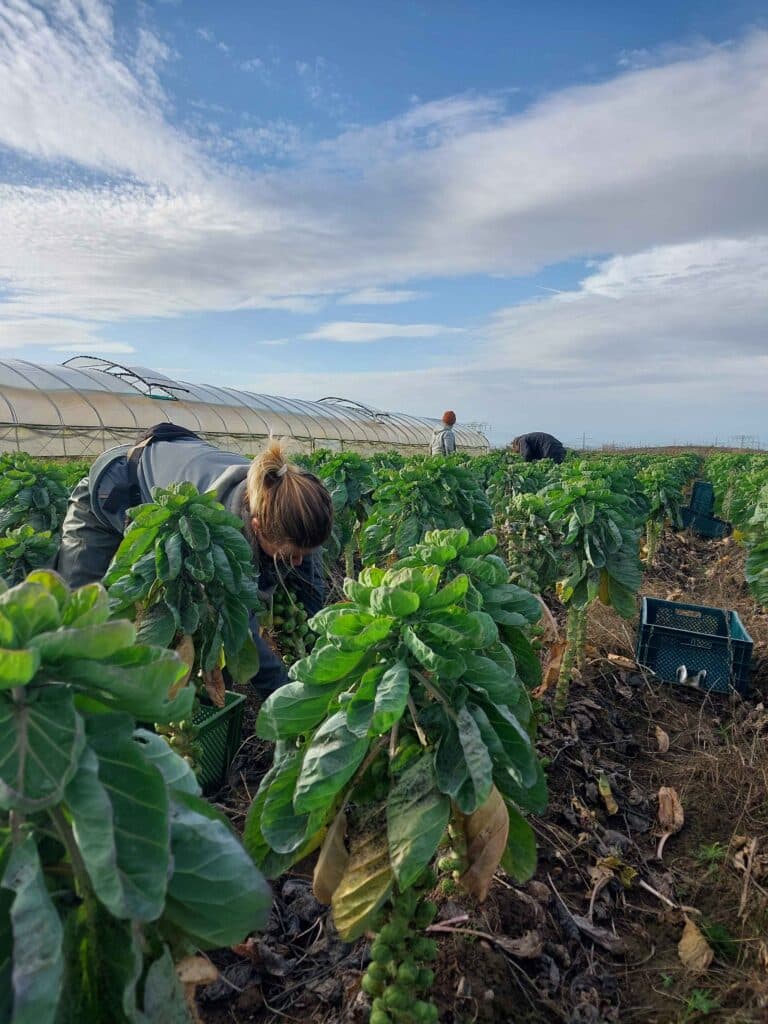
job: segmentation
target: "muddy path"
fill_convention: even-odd
[[[744,585],[742,555],[736,544],[667,536],[642,589],[645,594],[738,610],[755,643],[752,691],[747,699],[714,698],[653,682],[631,664],[636,626],[600,608],[591,616],[587,667],[572,685],[567,714],[554,718],[548,694],[541,697],[539,752],[546,760],[551,800],[547,812],[533,822],[539,841],[539,863],[535,879],[519,887],[500,872],[486,902],[480,907],[444,878],[436,890],[440,952],[433,995],[445,1024],[528,1022],[687,1024],[696,1021],[758,1024],[768,1019],[768,616],[753,603]],[[274,884],[275,904],[267,930],[243,946],[212,955],[222,978],[199,994],[199,1011],[206,1024],[289,1021],[360,1024],[367,1019],[367,1003],[358,990],[368,944],[345,945],[337,939],[326,910],[310,894],[311,865],[301,865]],[[250,737],[234,765],[230,786],[215,798],[238,828],[270,759],[269,745]],[[660,857],[659,791],[663,787],[674,790],[685,817],[682,827],[665,841]]]

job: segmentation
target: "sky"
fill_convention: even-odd
[[[0,0],[0,357],[57,363],[77,354],[102,355],[187,380],[307,399],[338,395],[389,410],[435,417],[452,407],[461,421],[484,424],[496,444],[528,430],[547,430],[569,443],[711,441],[746,435],[768,441],[768,16],[763,0],[648,0],[644,3],[494,0],[258,0],[140,0]]]

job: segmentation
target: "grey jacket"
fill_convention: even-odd
[[[132,446],[124,445],[109,450],[96,459],[87,477],[80,481],[72,493],[62,530],[62,539],[56,567],[71,586],[79,586],[102,578],[122,538],[126,524],[126,505],[106,510],[104,505],[117,488],[125,488],[129,481],[126,457]],[[218,501],[232,514],[241,517],[250,460],[240,455],[223,451],[204,441],[193,438],[182,438],[171,442],[157,441],[145,449],[138,467],[138,479],[142,502],[152,501],[152,488],[183,481],[192,483],[201,493],[213,491]],[[295,581],[295,589],[310,615],[321,609],[324,597],[322,552],[313,552],[291,573]],[[273,592],[278,582],[275,566],[264,557],[259,565],[259,588],[265,596]]]
[[[431,455],[446,455],[454,453],[456,450],[455,434],[450,426],[445,425],[434,430],[431,441]]]

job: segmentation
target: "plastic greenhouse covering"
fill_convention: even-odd
[[[102,358],[79,356],[61,365],[42,365],[20,360],[0,360],[0,451],[20,450],[44,457],[89,458],[116,444],[133,443],[141,431],[161,421],[170,421],[193,430],[223,448],[245,454],[257,453],[271,436],[281,439],[288,450],[308,452],[319,447],[368,453],[392,448],[407,453],[427,453],[431,434],[439,420],[380,411],[349,400],[328,397],[315,402],[284,398],[214,386],[176,381],[145,367],[120,365]],[[477,455],[489,449],[489,442],[482,433],[456,425],[457,448]]]

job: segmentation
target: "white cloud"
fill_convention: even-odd
[[[387,289],[371,287],[361,289],[338,298],[339,305],[390,305],[409,302],[428,297],[428,293],[418,291],[398,289]]]
[[[327,323],[313,331],[300,336],[308,340],[340,342],[345,343],[365,343],[398,338],[432,338],[451,333],[461,333],[461,329],[435,324],[402,324],[348,321],[338,321]]]
[[[158,99],[157,65],[169,55],[166,47],[146,30],[141,30],[136,58],[118,58],[110,9],[95,0],[79,4],[59,0],[46,11],[23,0],[15,0],[0,7],[0,143],[12,150],[43,161],[69,161],[86,168],[110,174],[125,173],[156,184],[180,186],[205,176],[206,162],[193,141],[175,130],[165,118],[164,106]]]
[[[92,354],[100,356],[110,354],[128,354],[136,352],[136,348],[126,343],[104,341],[100,340],[90,343],[55,345],[50,346],[51,350],[61,353],[80,354]]]

